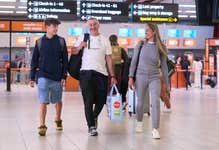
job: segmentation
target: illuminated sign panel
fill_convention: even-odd
[[[168,29],[168,37],[175,38],[179,38],[181,35],[181,31],[178,29]]]
[[[131,13],[133,18],[133,22],[161,22],[174,23],[178,22],[178,4],[161,4],[143,3],[133,3],[132,8],[133,6]]]
[[[167,39],[167,46],[170,47],[178,47],[180,43],[179,39]]]
[[[183,46],[186,47],[195,47],[196,45],[196,40],[194,39],[184,39],[183,42]]]
[[[0,21],[0,31],[9,31],[10,30],[9,25],[10,25],[9,21]]]
[[[187,38],[196,38],[197,36],[197,30],[184,30],[184,37]]]
[[[94,17],[98,19],[99,21],[108,22],[126,22],[128,21],[129,7],[128,3],[122,2],[112,2],[94,1],[81,1],[80,6],[80,18],[82,21],[86,21],[89,17]]]
[[[45,32],[46,30],[44,24],[44,22],[36,22],[20,21],[12,21],[12,31],[15,32]]]
[[[52,18],[56,18],[62,20],[73,20],[77,19],[77,2],[75,1],[57,0],[28,0],[27,5],[28,18],[31,19],[41,19]]]

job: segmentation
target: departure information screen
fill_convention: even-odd
[[[62,20],[73,20],[77,19],[77,2],[75,1],[57,0],[28,0],[27,5],[28,18],[31,19],[41,19],[52,18],[56,18]]]
[[[81,21],[85,21],[90,17],[94,17],[103,22],[128,22],[129,7],[128,3],[122,2],[105,2],[85,1],[81,1],[80,6],[80,19]]]
[[[144,3],[133,3],[132,6],[131,11],[131,15],[134,23],[135,22],[161,22],[174,23],[178,22],[178,4],[164,4],[158,3],[160,4]]]

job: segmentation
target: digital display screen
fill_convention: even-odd
[[[99,21],[106,22],[127,22],[129,18],[128,19],[129,11],[129,7],[128,3],[124,2],[114,2],[96,1],[81,1],[80,4],[80,17],[81,21],[85,21],[88,20],[89,17],[93,17],[98,19]]]
[[[197,30],[184,30],[184,37],[187,38],[196,38],[197,36]]]
[[[131,37],[132,35],[132,30],[128,28],[120,28],[118,32],[118,36],[121,37]]]
[[[181,31],[178,29],[168,29],[168,37],[175,38],[179,38],[181,35]]]
[[[73,20],[77,19],[77,1],[57,0],[28,0],[27,3],[27,9],[28,15],[27,15],[29,19],[40,19],[40,20],[48,18],[56,18],[62,20]]]
[[[145,29],[143,28],[140,28],[136,29],[136,37],[145,37]]]
[[[178,4],[156,3],[146,3],[136,2],[131,5],[131,13],[133,22],[155,22],[159,23],[165,22],[170,23],[174,23],[178,22]]]
[[[70,35],[68,36],[78,36],[82,35],[83,29],[79,27],[75,27],[77,28],[69,28],[68,34]]]

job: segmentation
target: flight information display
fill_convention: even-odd
[[[62,20],[73,20],[77,19],[77,2],[75,1],[57,0],[28,0],[27,5],[28,18],[31,19],[41,19],[52,18],[56,18]]]
[[[133,21],[134,22],[151,22],[160,23],[158,22],[174,23],[178,22],[178,4],[167,4],[161,3],[157,4],[149,3],[133,3],[131,7],[131,13]]]
[[[98,19],[99,21],[108,22],[128,22],[129,18],[128,17],[129,11],[129,7],[128,3],[122,2],[106,2],[98,1],[100,2],[94,1],[81,1],[80,4],[80,19],[81,21],[85,21],[89,19],[89,17],[93,17]]]

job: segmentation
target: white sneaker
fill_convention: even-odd
[[[153,129],[152,132],[152,138],[155,139],[160,139],[160,135],[158,130],[157,129]]]
[[[136,132],[143,132],[143,122],[141,121],[137,121],[136,124],[136,129],[135,127]]]
[[[165,107],[164,109],[163,107],[163,112],[166,113],[171,113],[172,111],[172,110]]]

